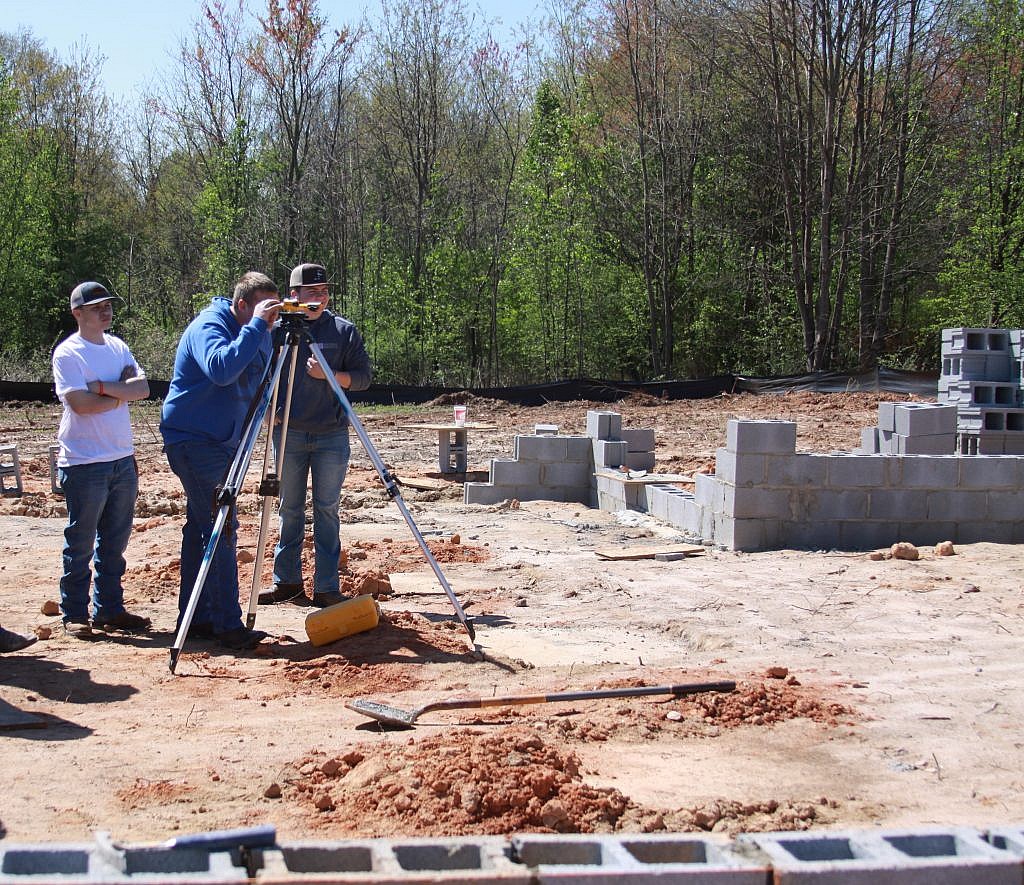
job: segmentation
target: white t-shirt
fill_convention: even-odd
[[[86,390],[90,381],[114,382],[120,380],[123,370],[128,366],[134,367],[138,378],[144,375],[125,343],[115,336],[104,333],[104,344],[95,344],[83,339],[77,331],[59,344],[54,353],[52,362],[56,391],[64,406],[58,432],[60,451],[57,464],[61,467],[112,461],[132,455],[134,451],[129,409],[127,402],[112,410],[96,414],[78,414],[67,404],[66,395],[69,391]]]

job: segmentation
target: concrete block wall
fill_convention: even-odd
[[[587,434],[583,436],[561,435],[555,425],[536,425],[534,434],[515,436],[512,459],[492,459],[487,482],[466,483],[464,487],[464,503],[491,505],[510,499],[576,502],[607,509],[645,509],[646,505],[642,491],[613,488],[607,483],[599,483],[594,471],[652,470],[654,466],[655,431],[646,429],[623,429],[621,415],[611,411],[590,410],[587,415]]]
[[[1024,879],[1024,828],[1008,826],[983,831],[966,827],[851,830],[819,830],[742,834],[732,838],[693,833],[541,834],[526,833],[501,836],[375,839],[286,843],[247,852],[79,844],[0,844],[0,883],[77,882],[334,882],[355,885],[541,885],[555,882],[576,885],[675,883],[698,885],[876,885],[1020,885]]]
[[[696,475],[693,497],[654,484],[647,489],[648,511],[707,543],[748,551],[785,548],[871,549],[903,540],[930,545],[942,540],[967,543],[985,540],[1008,543],[1024,542],[1024,457],[1011,456],[966,458],[955,455],[894,457],[887,455],[846,454],[796,454],[794,422],[729,421],[726,447],[717,450],[715,475]]]

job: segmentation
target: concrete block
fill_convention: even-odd
[[[887,885],[978,885],[991,882],[995,885],[1010,885],[1021,874],[1004,852],[984,850],[981,837],[966,830],[952,829],[948,831],[894,832],[850,831],[744,834],[737,839],[740,844],[753,843],[771,860],[775,885],[810,883],[819,885],[866,885],[883,882]]]
[[[1024,479],[1021,468],[1024,459],[1010,456],[985,456],[979,455],[975,457],[958,459],[959,469],[959,487],[966,489],[1015,489],[1020,488]]]
[[[621,429],[621,414],[611,411],[590,410],[587,414],[586,435],[593,439],[618,440]]]
[[[581,461],[593,465],[593,442],[589,437],[583,436],[564,436],[566,443],[566,459],[569,461]]]
[[[793,522],[783,525],[785,544],[794,549],[811,550],[818,550],[837,549],[839,545],[839,522]]]
[[[584,488],[588,487],[593,472],[589,465],[581,462],[555,462],[551,463],[540,463],[540,484],[545,487],[577,487]]]
[[[625,442],[600,439],[594,439],[592,443],[593,449],[593,456],[595,468],[616,468],[622,466],[626,458],[627,451]]]
[[[494,485],[540,485],[540,464],[536,461],[524,461],[500,459],[492,459],[490,468],[489,479]]]
[[[753,552],[765,549],[765,527],[769,520],[757,519],[738,519],[722,514],[715,514],[714,543],[731,550]]]
[[[716,476],[705,474],[695,474],[695,498],[697,503],[716,512],[722,512],[724,508],[724,484]]]
[[[464,504],[494,505],[510,499],[514,496],[508,487],[496,486],[492,483],[476,482],[466,482],[463,487],[464,488]]]
[[[923,456],[904,456],[895,461],[890,470],[890,481],[892,485],[910,488],[939,489],[952,489],[957,487],[960,468],[958,456]]]
[[[839,489],[869,486],[880,486],[885,484],[888,476],[888,459],[881,456],[847,454],[823,455],[826,467],[826,485],[830,488]]]
[[[807,488],[823,487],[826,483],[828,456],[816,454],[765,455],[765,484],[770,487]]]
[[[681,528],[686,535],[693,537],[702,537],[703,510],[692,497],[674,500],[669,511],[670,518],[669,522],[673,525]],[[680,507],[682,512],[680,517],[679,513]]]
[[[896,435],[894,431],[887,431],[879,429],[879,454],[887,455],[896,453],[897,444],[894,442]]]
[[[980,521],[987,518],[988,493],[980,490],[969,490],[950,489],[927,492],[927,519],[931,521],[948,522],[969,521]]]
[[[534,428],[534,434],[538,436],[547,436],[558,435],[558,425],[542,423],[537,423]]]
[[[737,453],[724,448],[716,449],[715,474],[721,481],[737,486],[760,486],[766,483],[766,456],[761,454]]]
[[[942,353],[958,353],[964,351],[978,351],[1009,352],[1011,340],[1009,331],[1005,329],[980,327],[960,327],[943,330],[942,337]]]
[[[655,436],[655,432],[653,428],[641,429],[620,429],[619,438],[626,442],[629,452],[652,452],[656,450]]]
[[[670,491],[671,487],[666,485],[658,484],[652,484],[647,487],[647,496],[648,512],[653,516],[664,521],[668,521],[669,503],[672,496]]]
[[[598,491],[598,509],[609,512],[616,512],[629,509],[624,495],[621,495],[610,492]]]
[[[992,521],[976,522],[961,521],[957,525],[957,535],[955,539],[957,543],[975,543],[982,542],[1012,544],[1020,543],[1024,538],[1024,526],[1019,522],[996,522]]]
[[[890,402],[881,402],[878,406],[878,429],[884,431],[891,433],[895,432],[895,409],[896,403]]]
[[[928,491],[913,489],[876,488],[869,491],[868,519],[896,523],[902,521],[922,521],[927,519]]]
[[[1024,858],[1024,826],[1000,826],[989,829],[984,835],[985,840],[997,849],[1007,851],[1020,857]],[[1020,346],[1020,331],[1014,332],[1018,337],[1016,344]]]
[[[1006,434],[1003,441],[1003,453],[1008,456],[1012,455],[1019,456],[1024,455],[1024,434]]]
[[[860,453],[865,454],[879,454],[879,429],[875,426],[861,429],[861,440]]]
[[[893,454],[904,455],[947,455],[955,453],[956,443],[956,433],[934,435],[904,436],[895,435],[893,439],[896,444]]]
[[[656,465],[655,452],[627,452],[624,462],[622,466],[630,470],[641,471],[654,471]]]
[[[1008,521],[1013,522],[1024,521],[1024,494],[1020,491],[1009,491],[989,490],[987,494],[987,518],[994,522]]]
[[[927,403],[897,403],[894,410],[895,432],[901,436],[952,434],[957,431],[957,407],[950,405]]]
[[[806,494],[798,494],[790,504],[794,517],[799,516],[807,521],[822,522],[863,519],[868,518],[869,491],[857,489],[822,489]]]
[[[725,484],[723,488],[724,504],[724,514],[737,519],[766,519],[787,520],[791,518],[790,505],[790,490],[758,487],[741,487]]]
[[[676,881],[698,885],[705,882],[720,885],[765,885],[770,872],[766,864],[740,855],[732,850],[730,845],[702,837],[686,834],[657,835],[633,834],[621,839],[621,845],[631,858],[643,866],[652,881],[668,883]]]
[[[985,406],[995,406],[1014,407],[1018,405],[1018,386],[1013,383],[1005,383],[986,381],[947,381],[939,387],[940,393],[944,393],[946,402],[956,404],[962,407]]]
[[[727,442],[726,447],[730,452],[741,453],[781,454],[795,453],[796,437],[796,422],[777,420],[746,420],[730,419],[727,424]]]
[[[897,537],[898,522],[889,521],[861,520],[859,521],[840,521],[838,528],[838,538],[837,542],[839,549],[855,551],[882,548],[887,548],[901,538]]]
[[[931,521],[919,522],[908,521],[900,523],[898,527],[898,541],[908,541],[919,546],[931,546],[943,540],[959,541],[958,522],[935,522]]]
[[[707,544],[713,544],[715,537],[715,514],[711,507],[700,507],[699,513],[700,519],[699,533],[702,543]]]
[[[514,446],[515,458],[520,461],[564,462],[567,457],[567,441],[565,437],[553,436],[542,436],[516,435]]]

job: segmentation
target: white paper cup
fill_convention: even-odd
[[[453,407],[454,417],[454,424],[457,426],[464,426],[466,421],[467,406],[462,405],[456,405]]]

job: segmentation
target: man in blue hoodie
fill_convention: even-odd
[[[178,344],[172,380],[163,407],[160,428],[169,465],[182,484],[187,499],[180,565],[179,622],[187,607],[215,521],[217,486],[224,480],[238,446],[250,402],[254,398],[271,356],[271,330],[279,311],[278,289],[271,279],[260,273],[248,272],[236,282],[232,299],[217,297],[189,325]],[[232,512],[230,524],[220,540],[189,630],[192,636],[215,638],[227,649],[253,648],[268,634],[244,627],[239,602],[236,551],[237,520]]]
[[[348,417],[305,340],[300,341],[282,464],[279,458],[282,428],[279,423],[274,432],[275,459],[280,477],[279,542],[275,550],[274,589],[260,594],[260,604],[287,602],[302,605],[310,603],[304,591],[301,556],[304,537],[307,484],[311,487],[313,511],[314,570],[312,604],[322,608],[343,601],[339,591],[340,526],[339,513],[340,495],[350,457]],[[351,322],[326,308],[330,296],[325,267],[306,262],[294,268],[290,276],[290,295],[301,303],[310,338],[318,344],[340,387],[350,390],[365,390],[371,382],[370,361],[359,333]],[[286,402],[287,385],[283,383],[278,403]]]

